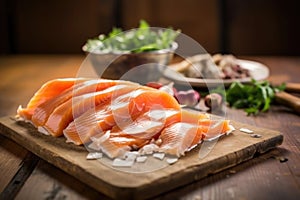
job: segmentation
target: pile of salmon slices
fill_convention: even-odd
[[[19,107],[17,111],[17,117],[33,124],[39,132],[56,137],[64,136],[67,142],[79,145],[83,144],[89,147],[100,151],[110,158],[116,158],[124,156],[127,152],[136,151],[147,153],[148,146],[155,146],[154,151],[172,155],[179,157],[183,155],[188,151],[199,144],[205,139],[229,133],[233,128],[229,123],[229,120],[219,119],[214,119],[210,114],[185,110],[177,101],[174,97],[164,91],[141,85],[133,82],[120,80],[95,79],[81,78],[64,78],[62,79],[56,79],[46,82],[34,95],[25,108]]]

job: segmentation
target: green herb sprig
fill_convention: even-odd
[[[270,105],[275,97],[275,93],[281,91],[285,90],[285,83],[277,87],[273,87],[268,81],[259,82],[253,79],[250,84],[243,84],[239,82],[235,82],[231,84],[229,88],[226,92],[226,100],[229,104],[229,106],[240,109],[244,109],[247,114],[252,115],[250,114],[256,115],[260,112],[266,112],[270,107]]]
[[[176,30],[176,31],[171,28],[158,30],[159,31],[153,31],[145,20],[141,20],[138,28],[131,30],[123,32],[121,28],[113,28],[111,32],[107,35],[101,34],[98,38],[92,39],[87,40],[87,41],[83,48],[84,51],[98,53],[138,53],[142,52],[153,51],[170,48],[172,44],[180,32],[180,30]]]

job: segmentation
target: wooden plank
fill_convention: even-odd
[[[237,130],[229,136],[225,137],[217,142],[215,146],[207,156],[200,160],[198,154],[199,148],[195,149],[182,158],[175,164],[150,173],[129,173],[118,171],[104,165],[97,161],[90,161],[86,160],[87,151],[82,147],[69,144],[66,144],[64,138],[55,138],[38,133],[32,125],[21,122],[16,122],[12,117],[5,117],[0,119],[0,130],[5,136],[10,138],[42,158],[58,167],[99,191],[113,198],[118,198],[139,199],[153,196],[180,186],[184,185],[238,164],[244,161],[252,158],[258,153],[263,153],[276,146],[281,144],[283,140],[283,136],[278,131],[274,131],[251,126],[236,122],[231,122]],[[240,127],[251,129],[257,134],[263,135],[261,138],[252,138],[247,134],[237,131]]]
[[[65,173],[61,170],[46,162],[42,160],[40,160],[37,166],[20,191],[17,195],[15,199],[18,200],[28,199],[32,200],[47,199],[70,199],[74,200],[78,199],[82,200],[87,199],[99,199],[104,200],[109,198],[107,197],[81,182],[75,178]]]
[[[0,199],[14,199],[19,190],[21,189],[23,185],[26,180],[31,174],[37,163],[39,159],[38,157],[33,154],[29,152],[23,161],[21,166],[20,168],[13,178],[2,193],[1,192]]]
[[[163,194],[153,199],[157,200],[178,199],[212,199],[217,200],[232,199],[230,200],[239,199],[262,199],[266,200],[281,199],[295,200],[299,199],[300,193],[299,187],[295,183],[296,176],[288,172],[287,166],[287,162],[282,163],[278,160],[273,158],[280,155],[281,147],[272,150],[267,153],[258,156],[246,162],[244,162],[236,166],[229,169],[202,179],[194,183]]]
[[[13,178],[14,176],[18,171],[22,165],[22,161],[26,156],[28,152],[27,150],[21,147],[14,142],[0,135],[0,171],[6,173],[1,173],[0,180],[0,191],[1,193]]]

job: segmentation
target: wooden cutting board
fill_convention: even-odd
[[[87,160],[86,157],[88,153],[84,147],[66,143],[64,137],[56,138],[39,133],[31,124],[15,121],[13,117],[0,118],[0,133],[16,142],[43,159],[56,166],[78,179],[110,197],[114,198],[131,199],[142,199],[151,197],[178,187],[198,180],[206,176],[236,165],[252,158],[258,153],[263,153],[281,144],[283,140],[283,136],[279,132],[251,126],[233,121],[232,124],[236,129],[233,133],[217,141],[214,147],[209,147],[210,151],[207,156],[199,159],[200,146],[189,152],[176,163],[155,171],[142,173],[130,173],[114,169],[105,165],[97,160]],[[263,136],[259,138],[252,137],[248,134],[239,131],[240,128],[246,128],[254,131],[254,133]],[[202,145],[211,145],[208,141]]]

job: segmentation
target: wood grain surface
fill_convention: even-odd
[[[277,131],[268,130],[234,122],[231,124],[237,129],[233,133],[221,139],[213,146],[206,143],[207,148],[211,147],[210,152],[202,158],[199,158],[199,153],[196,149],[188,153],[175,164],[153,171],[142,173],[130,173],[117,170],[104,165],[96,160],[92,161],[86,159],[87,152],[84,147],[67,144],[64,137],[58,138],[44,135],[38,132],[35,127],[28,123],[17,121],[12,117],[5,117],[0,119],[0,130],[2,134],[11,139],[43,159],[84,182],[91,187],[113,198],[134,199],[141,199],[144,197],[151,197],[175,188],[192,182],[200,179],[210,174],[213,174],[252,158],[257,154],[263,153],[281,144],[283,140],[282,134]],[[253,138],[248,134],[239,131],[240,128],[246,128],[252,130],[256,134],[261,135],[261,138]]]
[[[268,199],[299,199],[300,195],[300,139],[299,135],[300,125],[300,117],[289,108],[282,105],[274,104],[269,112],[253,117],[249,117],[241,110],[226,108],[226,118],[258,127],[280,131],[284,136],[283,144],[275,149],[226,170],[199,180],[191,184],[176,188],[168,192],[158,195],[153,199]],[[13,116],[19,104],[25,105],[33,94],[45,81],[55,78],[76,76],[77,71],[84,59],[82,55],[18,55],[16,56],[0,56],[0,116]],[[20,190],[14,190],[16,198],[29,197],[33,199],[57,199],[62,197],[66,199],[103,199],[104,195],[89,187],[81,181],[74,178],[53,165],[39,159],[38,163],[28,179],[24,180]],[[0,136],[0,167],[2,171],[0,178],[1,195],[7,191],[7,186],[16,187],[12,182],[15,176],[23,166],[28,151],[11,140]],[[299,83],[300,71],[300,57],[255,57],[239,57],[243,59],[248,59],[263,63],[270,68],[270,75],[269,80],[274,84],[279,84],[283,82],[292,82]],[[37,179],[46,180],[50,184],[35,184]],[[29,189],[37,187],[36,191]],[[49,198],[49,191],[52,192]]]

